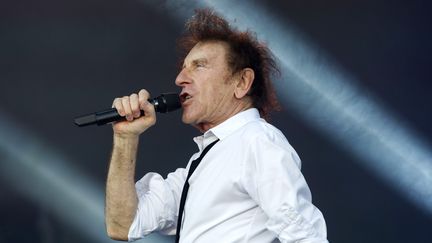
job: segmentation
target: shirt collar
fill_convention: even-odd
[[[222,140],[247,123],[254,120],[259,120],[260,116],[259,111],[255,108],[250,108],[250,109],[240,112],[233,116],[229,118],[220,124],[212,128],[207,131],[202,135],[194,138],[195,143],[198,145],[200,151],[208,145],[217,139]]]

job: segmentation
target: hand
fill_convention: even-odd
[[[113,124],[113,130],[115,135],[126,136],[138,136],[150,127],[156,123],[156,116],[154,107],[148,100],[150,95],[145,89],[141,89],[137,94],[134,93],[129,96],[125,96],[121,98],[116,98],[114,99],[112,107],[117,109],[120,116],[126,117],[126,121],[117,122]],[[144,112],[144,116],[141,116],[141,110],[145,111]]]

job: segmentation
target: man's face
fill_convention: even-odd
[[[175,83],[183,89],[180,95],[182,101],[183,113],[182,119],[184,123],[193,125],[202,131],[205,131],[212,127],[217,125],[229,117],[235,103],[234,91],[236,83],[227,62],[227,55],[228,45],[220,41],[209,41],[205,42],[200,42],[193,47],[184,60],[183,67],[176,79]]]

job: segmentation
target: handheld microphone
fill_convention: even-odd
[[[74,122],[77,126],[81,127],[96,124],[99,126],[116,121],[126,120],[126,118],[119,115],[115,108],[109,109],[81,116],[75,118]],[[164,93],[157,97],[152,99],[147,100],[154,105],[156,112],[164,113],[176,110],[180,108],[181,104],[179,96],[177,93]],[[144,115],[144,113],[141,109],[141,115]]]

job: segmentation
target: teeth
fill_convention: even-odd
[[[186,98],[186,100],[192,98],[190,95],[188,95],[184,98]]]

